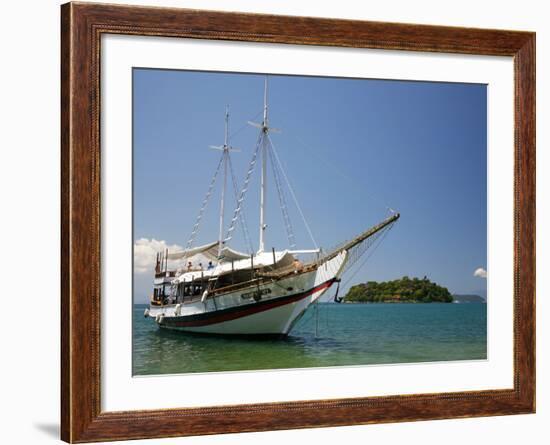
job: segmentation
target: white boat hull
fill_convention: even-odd
[[[310,305],[316,301],[335,283],[348,255],[344,252],[313,271],[299,274],[249,289],[242,289],[238,291],[210,298],[203,302],[150,308],[147,315],[156,319],[158,326],[162,328],[202,334],[284,336],[288,334]],[[257,295],[258,291],[263,296],[257,301],[247,295]]]
[[[164,318],[159,326],[163,328],[197,333],[225,335],[263,335],[268,336],[287,335],[312,302],[321,296],[331,283],[327,283],[326,287],[318,291],[296,301],[285,303],[286,297],[275,298],[264,303],[252,303],[236,312],[234,318],[231,312],[225,313],[221,311],[211,316],[212,321],[204,320],[199,321],[199,325],[193,325],[193,321],[185,321],[186,317]],[[282,303],[272,308],[268,305]],[[178,323],[178,319],[183,320]]]

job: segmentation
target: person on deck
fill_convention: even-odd
[[[212,261],[209,261],[208,265],[207,270],[210,270],[214,268]]]
[[[187,270],[188,272],[191,271],[193,266],[192,267],[192,263],[190,260],[187,265]]]

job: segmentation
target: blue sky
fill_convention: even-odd
[[[402,217],[353,281],[384,280],[425,275],[455,293],[485,293],[486,279],[474,276],[476,268],[486,268],[487,187],[486,182],[486,85],[472,84],[346,79],[292,76],[269,76],[270,125],[282,129],[271,137],[318,244],[326,248],[351,237],[386,217],[387,206],[400,212]],[[232,155],[237,181],[241,186],[259,130],[246,124],[247,120],[261,121],[264,75],[133,69],[134,163],[134,239],[163,240],[168,244],[185,245],[219,159],[220,152],[209,149],[209,145],[222,145],[225,107],[229,104],[231,144],[242,151]],[[268,196],[266,248],[284,249],[288,245],[272,177],[267,177],[271,192]],[[258,246],[259,169],[256,169],[245,204],[246,217],[254,248]],[[218,186],[206,211],[196,244],[217,240],[219,190]],[[287,190],[287,200],[299,248],[312,248],[309,237]],[[152,274],[145,271],[135,275],[136,301],[144,301],[151,290]],[[237,229],[233,247],[243,248],[241,232]],[[234,205],[228,200],[226,220],[230,219]]]

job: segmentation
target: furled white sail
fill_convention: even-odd
[[[178,260],[192,257],[196,255],[201,254],[211,261],[218,261],[218,250],[219,242],[215,241],[204,245],[193,248],[175,252],[168,252],[168,260]],[[223,257],[219,262],[229,262],[249,258],[249,255],[245,253],[239,252],[227,247],[223,249]]]

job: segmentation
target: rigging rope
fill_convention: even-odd
[[[369,253],[360,264],[358,268],[349,276],[343,284],[344,287],[347,286],[356,275],[363,267],[366,263],[372,256],[376,250],[380,245],[393,226],[393,223],[392,223],[377,234],[375,236],[372,242],[369,246],[375,245]],[[368,248],[363,251],[363,252],[352,264],[346,265],[346,271],[352,268],[353,266],[365,252]],[[375,246],[376,240],[378,242]]]
[[[251,242],[247,225],[244,213],[240,212],[239,218],[243,234],[243,237],[248,248],[248,253],[252,253],[253,251],[252,243]],[[230,171],[232,179],[234,195],[236,202],[238,199],[238,190],[237,183],[232,164],[231,158],[228,156]]]
[[[194,226],[191,234],[188,240],[186,245],[186,249],[190,249],[192,246],[199,231],[200,223],[203,216],[205,210],[207,206],[215,184],[219,172],[224,158],[225,153],[222,153],[221,157],[216,170],[212,178],[206,195],[203,201],[200,209]]]
[[[224,154],[223,152],[215,173],[212,179],[207,193],[205,199],[204,199],[191,234],[186,246],[186,249],[191,248],[199,231],[201,221],[211,195],[219,172],[224,159],[225,152]],[[243,236],[251,253],[253,250],[244,216],[239,210],[241,225],[243,232]],[[235,196],[237,200],[237,186],[230,155],[228,158],[228,163],[230,166]],[[231,134],[230,138],[231,138],[247,127],[247,123]],[[259,111],[252,119],[254,119],[263,112]],[[232,221],[233,226],[236,221]],[[253,158],[255,163],[255,155]],[[228,240],[224,239],[224,243]],[[231,230],[232,233],[234,227]]]
[[[345,173],[333,162],[329,162],[322,154],[321,150],[314,150],[307,144],[296,134],[288,133],[292,137],[300,144],[305,148],[318,160],[324,163],[331,171],[336,173],[351,183],[355,187],[359,187],[362,191],[362,196],[366,194],[371,200],[387,210],[391,213],[395,213],[395,211],[387,205],[379,198],[374,194],[369,191],[365,190],[364,184],[361,184],[358,180],[351,176]]]
[[[300,214],[308,233],[315,248],[318,249],[318,245],[316,242],[309,225],[300,206],[296,196],[288,178],[284,170],[280,161],[275,147],[268,133],[267,137],[271,146],[274,157],[281,171],[289,189],[291,193],[291,195]]]
[[[270,157],[273,174],[277,190],[282,214],[289,243],[290,248],[295,248],[296,244],[291,222],[286,203],[286,200],[284,195],[277,165],[274,161],[273,156],[272,150],[268,150],[269,157]]]
[[[248,188],[252,173],[254,169],[256,163],[261,141],[263,136],[260,134],[252,157],[249,166],[241,191],[237,200],[237,205],[234,211],[233,217],[231,221],[230,227],[228,228],[226,236],[223,242],[225,244],[232,239],[232,234],[234,230],[242,208],[242,204],[244,200]]]
[[[248,122],[247,122],[236,130],[236,131],[230,134],[229,139],[231,140],[244,129],[249,127],[249,126]],[[255,119],[263,113],[263,109],[257,113],[251,118],[247,120],[249,121],[255,121]]]

